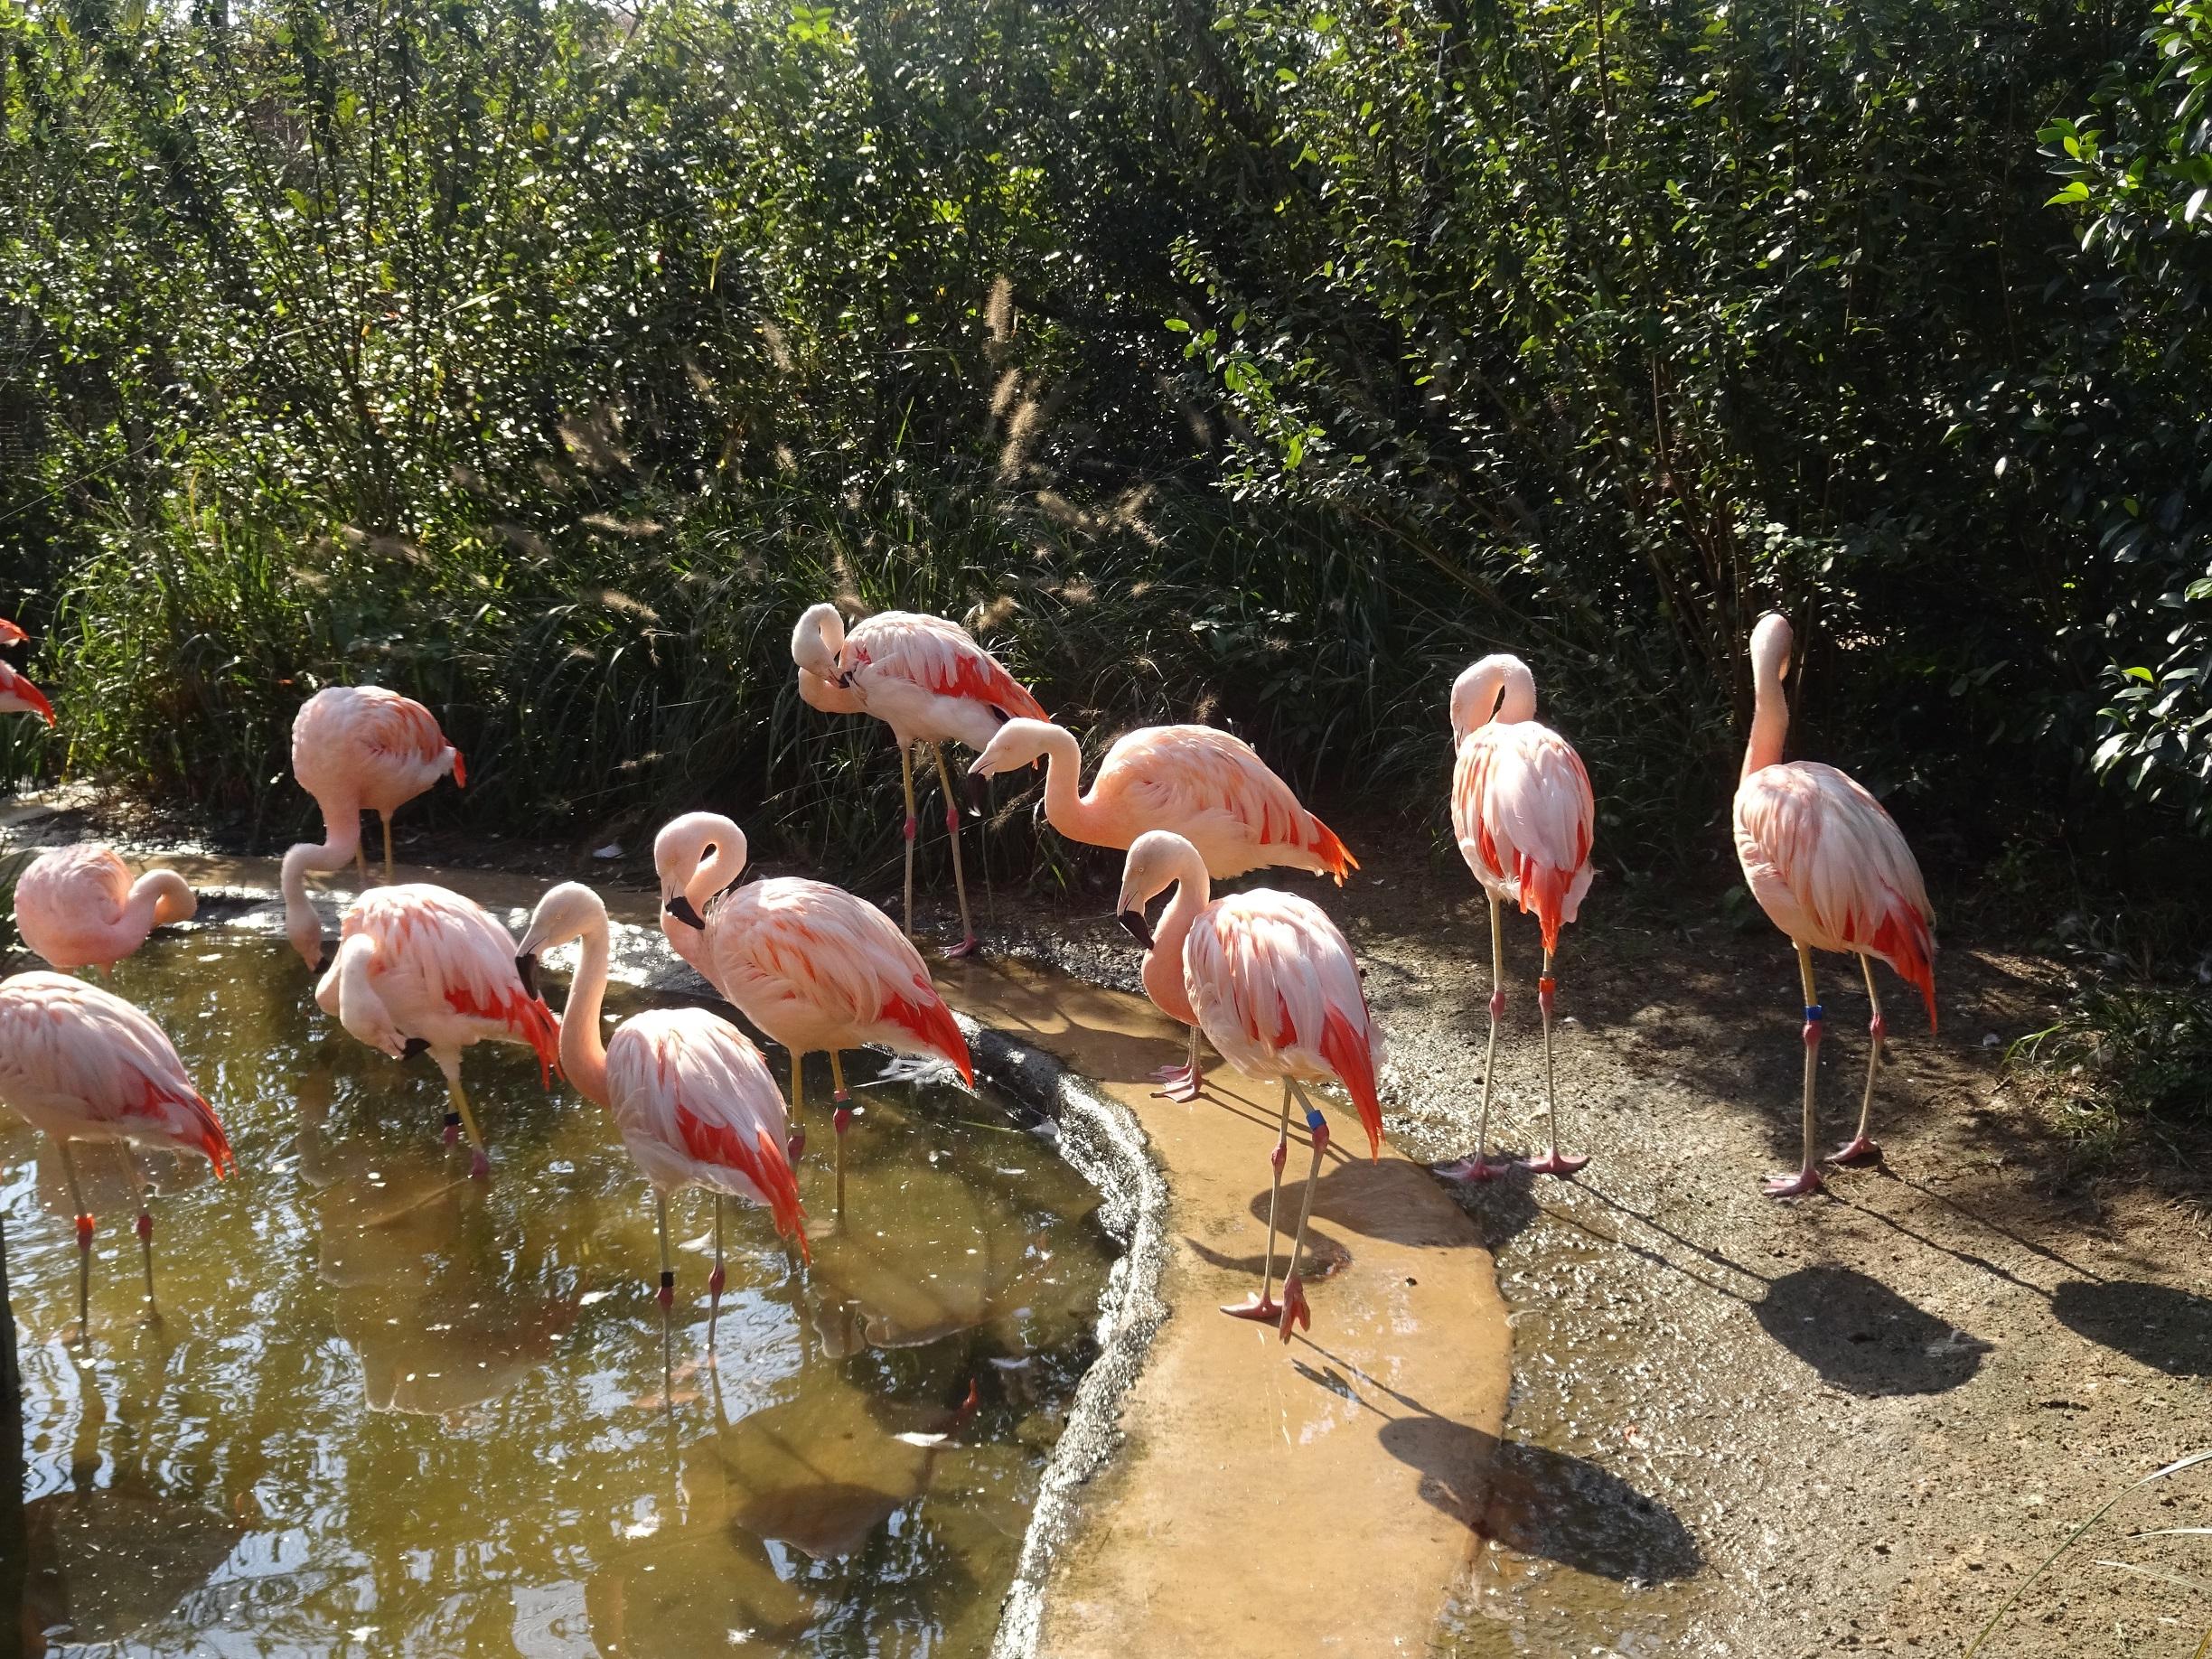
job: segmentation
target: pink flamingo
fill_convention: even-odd
[[[715,1262],[710,1278],[709,1354],[713,1352],[719,1299],[726,1283],[723,1241],[724,1200],[730,1195],[768,1209],[778,1234],[796,1244],[802,1260],[811,1256],[796,1181],[784,1152],[788,1124],[782,1097],[760,1052],[735,1026],[702,1008],[651,1010],[632,1017],[603,1043],[600,1017],[609,974],[610,929],[605,904],[594,890],[566,882],[546,892],[534,910],[514,963],[524,983],[534,987],[536,958],[548,949],[580,940],[580,956],[563,1015],[559,1052],[564,1073],[585,1097],[609,1110],[630,1154],[654,1189],[661,1259],[659,1297],[665,1316],[673,1300],[674,1272],[668,1232],[668,1196],[689,1187],[705,1187],[715,1195]]]
[[[479,1039],[523,1043],[535,1050],[547,1087],[558,1059],[559,1023],[518,972],[511,937],[483,908],[458,894],[429,884],[406,884],[363,893],[347,911],[336,955],[316,988],[316,1003],[358,1039],[398,1059],[427,1051],[444,1076],[451,1099],[443,1133],[450,1144],[464,1125],[473,1150],[472,1176],[488,1176],[489,1159],[460,1076],[460,1053]]]
[[[803,1151],[802,1060],[808,1051],[827,1050],[832,1072],[840,1192],[843,1140],[850,1118],[839,1051],[866,1045],[947,1060],[972,1087],[973,1064],[964,1037],[915,948],[881,909],[834,886],[802,878],[779,877],[734,886],[747,860],[747,841],[741,830],[726,817],[697,811],[670,821],[655,839],[654,857],[663,898],[661,927],[672,948],[791,1057],[792,1157]]]
[[[15,920],[25,944],[64,974],[91,964],[107,975],[116,962],[137,951],[154,928],[190,919],[196,912],[196,895],[182,876],[168,869],[152,869],[134,880],[128,866],[107,845],[87,844],[42,853],[22,875],[15,889]]]
[[[287,935],[312,969],[319,969],[320,926],[306,898],[305,875],[328,874],[356,862],[362,886],[368,881],[359,825],[362,810],[375,809],[382,820],[386,882],[394,877],[390,813],[450,773],[457,786],[466,783],[462,754],[447,742],[434,716],[423,705],[380,687],[327,687],[301,706],[293,726],[292,757],[295,780],[315,801],[324,820],[325,842],[295,844],[286,855],[282,871]]]
[[[1365,1004],[1357,963],[1343,934],[1318,906],[1298,895],[1262,888],[1211,901],[1205,863],[1192,842],[1169,831],[1149,831],[1129,848],[1118,906],[1123,924],[1147,947],[1144,981],[1165,1013],[1201,1027],[1229,1064],[1250,1077],[1282,1081],[1281,1118],[1273,1152],[1268,1251],[1259,1297],[1223,1310],[1239,1317],[1277,1322],[1286,1342],[1294,1322],[1310,1328],[1310,1317],[1298,1266],[1328,1132],[1326,1120],[1306,1095],[1302,1083],[1334,1079],[1350,1094],[1370,1140],[1371,1158],[1379,1156],[1382,1120],[1376,1083],[1382,1037]],[[1304,1108],[1313,1158],[1279,1305],[1271,1297],[1277,1214],[1293,1093]],[[1154,931],[1145,923],[1143,905],[1171,885],[1178,888]],[[1167,1001],[1159,994],[1177,965],[1183,983]]]
[[[966,630],[944,618],[892,611],[864,619],[848,633],[835,605],[818,603],[801,614],[792,642],[802,700],[827,713],[867,713],[889,723],[901,751],[905,804],[904,909],[905,933],[912,937],[914,839],[918,824],[912,751],[917,743],[930,745],[942,790],[964,938],[948,955],[965,956],[978,944],[968,904],[961,853],[959,807],[941,745],[950,740],[982,751],[1009,717],[1046,718],[1045,708]]]
[[[1172,830],[1196,846],[1213,879],[1225,879],[1264,867],[1282,867],[1332,876],[1340,886],[1357,861],[1323,821],[1304,809],[1292,791],[1243,740],[1204,724],[1141,727],[1117,739],[1101,761],[1088,794],[1080,794],[1081,754],[1074,735],[1049,722],[1020,717],[1003,726],[970,768],[970,776],[987,777],[1045,759],[1045,820],[1062,835],[1090,845],[1122,850],[1148,830]],[[1193,1025],[1186,1064],[1160,1072],[1164,1097],[1188,1101],[1202,1091],[1198,1028]]]
[[[0,647],[26,642],[29,637],[27,633],[19,624],[5,617],[0,617]]]
[[[0,661],[0,713],[26,712],[35,714],[51,727],[57,724],[52,704],[37,687],[5,661]]]
[[[145,1178],[132,1148],[144,1146],[206,1156],[219,1179],[236,1165],[219,1118],[197,1091],[170,1040],[145,1013],[103,989],[56,973],[33,970],[0,981],[0,1098],[58,1145],[77,1214],[80,1331],[89,1328],[89,1276],[94,1218],[86,1209],[71,1148],[73,1141],[108,1142],[119,1148],[141,1203],[136,1228],[142,1245],[148,1304],[153,1302],[152,1224]]]
[[[1561,926],[1574,920],[1593,877],[1589,859],[1595,811],[1590,785],[1579,755],[1562,736],[1535,719],[1536,692],[1530,669],[1515,656],[1495,653],[1466,669],[1454,685],[1450,706],[1456,751],[1451,811],[1458,848],[1488,898],[1494,965],[1489,1033],[1476,1155],[1443,1172],[1462,1178],[1486,1181],[1511,1167],[1486,1156],[1486,1129],[1494,1086],[1499,1026],[1504,1012],[1502,906],[1509,901],[1538,917],[1544,948],[1538,998],[1542,1024],[1549,1137],[1547,1153],[1526,1165],[1533,1172],[1564,1177],[1582,1169],[1589,1158],[1563,1156],[1559,1149],[1551,1032],[1555,983],[1552,969]]]
[[[1812,1194],[1823,1185],[1814,1153],[1816,1065],[1824,1017],[1816,992],[1812,951],[1820,949],[1858,956],[1870,994],[1871,1045],[1858,1132],[1832,1159],[1842,1165],[1879,1160],[1880,1149],[1868,1135],[1875,1081],[1887,1033],[1870,961],[1879,957],[1923,995],[1932,1033],[1936,1028],[1933,914],[1914,856],[1893,820],[1872,795],[1845,773],[1820,763],[1781,761],[1790,716],[1783,686],[1792,648],[1792,630],[1785,616],[1770,613],[1757,623],[1750,644],[1756,708],[1733,811],[1735,840],[1741,866],[1755,899],[1796,949],[1804,1002],[1802,1165],[1797,1174],[1770,1176],[1763,1190],[1776,1198]]]

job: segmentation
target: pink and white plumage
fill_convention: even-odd
[[[89,1315],[89,1265],[93,1221],[84,1205],[70,1146],[83,1139],[138,1146],[205,1156],[220,1179],[236,1165],[220,1121],[195,1087],[173,1046],[157,1025],[136,1007],[102,989],[58,973],[33,970],[0,981],[0,1099],[54,1139],[61,1150],[78,1213],[80,1326]],[[147,1298],[153,1298],[150,1213],[146,1210],[145,1180],[132,1159],[131,1169],[142,1200],[137,1229],[145,1254]]]
[[[1481,659],[1457,677],[1449,702],[1456,753],[1450,807],[1457,846],[1489,901],[1494,975],[1488,1050],[1475,1155],[1447,1171],[1463,1178],[1487,1180],[1509,1167],[1487,1158],[1486,1126],[1494,1091],[1498,1030],[1504,1009],[1502,906],[1509,903],[1537,917],[1542,939],[1543,966],[1539,983],[1551,1146],[1528,1166],[1540,1173],[1566,1176],[1582,1168],[1588,1159],[1560,1153],[1551,1052],[1552,965],[1561,927],[1575,920],[1593,877],[1589,857],[1595,821],[1594,794],[1579,756],[1564,737],[1535,719],[1536,694],[1532,672],[1517,657],[1501,653]]]
[[[447,741],[430,710],[412,699],[379,687],[331,687],[314,694],[298,710],[291,736],[295,779],[315,801],[326,825],[324,843],[295,845],[286,854],[282,871],[287,935],[311,968],[319,964],[321,929],[306,899],[305,878],[309,872],[329,874],[361,858],[361,813],[371,809],[380,815],[384,833],[386,879],[393,877],[390,814],[450,773],[457,786],[466,783],[463,755]]]
[[[478,1040],[520,1043],[535,1050],[546,1083],[558,1059],[559,1023],[520,976],[511,938],[483,908],[458,894],[429,884],[407,884],[362,894],[344,917],[338,952],[316,988],[316,1002],[357,1038],[398,1059],[426,1048],[444,1075],[454,1104],[445,1130],[450,1141],[457,1126],[465,1127],[473,1151],[473,1174],[488,1174],[488,1158],[459,1075],[460,1052]]]
[[[128,866],[106,844],[85,844],[42,852],[21,876],[15,890],[15,923],[27,946],[55,968],[64,973],[94,965],[104,974],[140,947],[153,928],[189,919],[196,913],[196,898],[191,887],[173,870],[152,869],[134,880]]]
[[[609,972],[610,929],[604,904],[591,889],[568,882],[548,891],[535,908],[516,960],[526,979],[541,951],[580,939],[580,960],[564,1014],[560,1051],[565,1070],[580,1092],[609,1110],[629,1152],[656,1192],[662,1256],[661,1298],[665,1311],[673,1298],[673,1270],[667,1233],[666,1196],[688,1187],[703,1186],[716,1195],[716,1263],[710,1278],[709,1350],[726,1277],[722,1259],[721,1200],[733,1195],[768,1210],[777,1232],[808,1255],[804,1213],[785,1150],[789,1124],[782,1098],[758,1049],[735,1026],[702,1008],[651,1010],[629,1018],[603,1044],[599,1022]]]
[[[1379,1156],[1382,1120],[1377,1083],[1382,1036],[1364,1000],[1357,962],[1342,933],[1317,905],[1296,895],[1260,888],[1211,901],[1204,861],[1191,842],[1169,831],[1149,831],[1129,848],[1117,907],[1125,926],[1147,946],[1148,986],[1155,961],[1181,964],[1184,995],[1170,1017],[1194,1018],[1231,1064],[1251,1077],[1280,1080],[1283,1088],[1262,1290],[1255,1299],[1224,1312],[1276,1322],[1286,1341],[1294,1323],[1311,1326],[1298,1263],[1328,1132],[1326,1120],[1306,1097],[1303,1083],[1335,1080],[1351,1097],[1370,1141],[1371,1157]],[[1276,1213],[1293,1093],[1305,1106],[1313,1162],[1279,1307],[1271,1298]],[[1143,905],[1172,885],[1176,890],[1155,930],[1144,921]]]
[[[911,936],[914,848],[917,821],[912,750],[918,742],[932,746],[944,799],[964,938],[952,954],[966,955],[976,944],[961,860],[959,808],[940,745],[951,740],[981,751],[1009,718],[1048,718],[1036,698],[961,627],[945,619],[921,614],[888,611],[863,620],[848,631],[835,605],[819,603],[806,610],[793,630],[792,651],[802,700],[828,713],[867,713],[889,724],[901,751],[905,802],[904,926]]]
[[[801,1111],[802,1056],[814,1050],[827,1051],[840,1079],[839,1050],[866,1045],[946,1060],[973,1086],[972,1063],[964,1036],[914,946],[882,910],[832,885],[783,876],[734,886],[747,862],[747,841],[739,827],[724,816],[699,812],[672,820],[655,839],[655,861],[663,899],[661,925],[672,948],[792,1058],[792,1118]],[[835,1126],[841,1138],[848,1119],[841,1080],[837,1087]],[[803,1130],[794,1128],[795,1146],[803,1149]]]
[[[34,714],[51,727],[57,724],[52,703],[37,687],[5,661],[0,661],[0,713],[24,712]]]
[[[0,646],[4,646],[26,642],[29,637],[26,632],[11,619],[0,616]]]
[[[1895,821],[1869,792],[1839,769],[1817,763],[1781,761],[1789,717],[1784,686],[1793,640],[1787,619],[1773,613],[1759,620],[1750,642],[1756,710],[1733,812],[1735,841],[1747,882],[1764,912],[1797,948],[1805,1004],[1803,1158],[1800,1172],[1771,1178],[1766,1188],[1775,1197],[1803,1195],[1822,1185],[1814,1149],[1816,1059],[1825,1019],[1816,994],[1811,951],[1823,949],[1859,956],[1871,1003],[1870,1061],[1858,1132],[1832,1158],[1841,1164],[1879,1160],[1879,1149],[1868,1135],[1872,1093],[1886,1030],[1870,962],[1879,958],[1918,990],[1936,1029],[1934,915],[1917,862]]]

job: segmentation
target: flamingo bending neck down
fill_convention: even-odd
[[[107,976],[116,962],[137,951],[154,928],[190,919],[196,913],[196,895],[183,877],[170,869],[150,869],[134,881],[129,868],[112,848],[103,844],[81,844],[41,854],[19,879],[15,892],[15,922],[26,945],[59,970],[67,974],[89,964]]]
[[[947,954],[964,957],[977,947],[961,861],[960,809],[941,745],[949,740],[982,751],[1008,718],[1047,718],[1037,699],[960,625],[937,616],[899,612],[879,613],[848,629],[835,605],[817,603],[802,614],[794,629],[792,646],[802,700],[825,712],[869,714],[889,724],[901,752],[905,805],[904,930],[912,938],[914,839],[918,823],[913,770],[914,747],[925,743],[933,755],[943,796],[963,937]]]
[[[1747,882],[1765,913],[1791,941],[1797,953],[1804,1005],[1802,1162],[1799,1172],[1771,1176],[1764,1190],[1776,1198],[1808,1195],[1823,1185],[1814,1151],[1817,1054],[1825,1019],[1814,986],[1814,950],[1855,954],[1861,964],[1871,1008],[1870,1056],[1858,1130],[1830,1161],[1846,1165],[1880,1160],[1880,1148],[1869,1137],[1871,1101],[1886,1028],[1870,962],[1879,957],[1922,994],[1933,1032],[1936,1027],[1934,914],[1911,849],[1889,813],[1870,792],[1841,770],[1819,763],[1782,761],[1789,716],[1784,685],[1793,642],[1787,619],[1769,613],[1756,626],[1750,643],[1756,708],[1733,812],[1735,841]]]
[[[1101,761],[1087,794],[1080,792],[1081,751],[1073,733],[1046,721],[1017,717],[1001,728],[970,768],[970,777],[989,777],[1044,759],[1046,768],[1043,811],[1054,830],[1072,839],[1120,851],[1150,830],[1179,833],[1197,848],[1213,880],[1227,879],[1263,867],[1287,867],[1331,876],[1340,886],[1358,861],[1249,745],[1229,733],[1200,724],[1141,727],[1117,739]],[[1201,1092],[1197,1026],[1191,1026],[1188,1061],[1160,1073],[1164,1097],[1186,1101]]]
[[[536,1052],[547,1087],[558,1056],[559,1024],[542,1000],[525,985],[517,969],[511,937],[483,908],[458,894],[429,884],[405,884],[370,891],[358,898],[344,918],[339,950],[316,988],[316,1002],[357,1038],[398,1060],[426,1051],[438,1066],[450,1093],[443,1136],[449,1145],[464,1127],[472,1148],[472,1176],[488,1177],[490,1161],[459,1072],[462,1050],[481,1039],[526,1044]]]
[[[1537,701],[1532,674],[1520,659],[1503,653],[1485,658],[1465,670],[1455,683],[1449,706],[1457,755],[1450,806],[1457,846],[1488,898],[1493,970],[1488,1045],[1475,1155],[1442,1172],[1462,1179],[1489,1180],[1510,1167],[1487,1157],[1486,1129],[1494,1091],[1499,1026],[1504,1010],[1502,908],[1508,902],[1538,917],[1544,948],[1538,998],[1542,1027],[1549,1146],[1526,1166],[1534,1172],[1563,1177],[1578,1172],[1589,1160],[1560,1152],[1552,1050],[1553,964],[1561,927],[1574,921],[1592,879],[1589,854],[1595,817],[1590,782],[1577,752],[1561,736],[1535,719]]]
[[[87,1211],[71,1148],[77,1141],[108,1142],[119,1148],[141,1202],[136,1228],[142,1245],[148,1306],[153,1307],[152,1224],[145,1178],[133,1150],[141,1145],[207,1157],[219,1179],[236,1165],[220,1121],[195,1087],[165,1033],[138,1008],[102,989],[55,972],[32,971],[0,981],[0,1099],[52,1138],[59,1148],[76,1212],[80,1336],[89,1327],[89,1278],[94,1217]]]
[[[747,863],[747,839],[735,821],[716,813],[694,812],[670,821],[655,838],[654,857],[662,895],[661,927],[672,949],[791,1056],[792,1158],[803,1151],[802,1086],[804,1054],[827,1050],[833,1077],[840,1213],[843,1184],[843,1141],[851,1116],[841,1071],[841,1050],[870,1045],[908,1054],[944,1059],[972,1086],[974,1071],[965,1039],[915,948],[881,909],[836,886],[811,880],[780,876],[734,886]]]
[[[661,1259],[660,1294],[665,1325],[675,1286],[666,1211],[670,1193],[702,1186],[715,1195],[715,1265],[709,1277],[708,1354],[712,1356],[724,1284],[723,1216],[725,1197],[736,1197],[768,1210],[777,1233],[810,1259],[804,1214],[785,1148],[789,1127],[783,1101],[759,1050],[732,1024],[700,1008],[651,1010],[632,1017],[603,1042],[600,1019],[609,972],[610,929],[604,901],[580,883],[564,883],[545,893],[534,911],[514,961],[524,984],[533,988],[537,957],[548,949],[580,940],[579,961],[562,1016],[560,1054],[565,1074],[586,1098],[608,1109],[630,1154],[654,1190]]]
[[[1351,1096],[1368,1137],[1372,1157],[1379,1156],[1382,1119],[1376,1083],[1382,1037],[1364,1001],[1356,960],[1340,931],[1317,905],[1298,895],[1258,888],[1211,902],[1204,860],[1187,839],[1166,831],[1140,835],[1129,850],[1117,908],[1122,923],[1146,948],[1145,983],[1166,989],[1170,970],[1180,965],[1183,994],[1159,1005],[1172,1017],[1195,1020],[1230,1064],[1249,1077],[1280,1079],[1282,1092],[1262,1289],[1257,1298],[1223,1310],[1237,1317],[1276,1323],[1286,1342],[1294,1323],[1311,1327],[1298,1263],[1328,1133],[1326,1120],[1305,1094],[1304,1082],[1336,1081]],[[1304,1108],[1313,1158],[1279,1306],[1271,1297],[1277,1216],[1293,1093]],[[1155,930],[1144,919],[1143,905],[1171,885],[1177,889]]]
[[[445,738],[431,711],[411,699],[379,687],[329,687],[307,699],[295,717],[292,736],[292,763],[296,782],[315,801],[324,821],[324,842],[295,844],[286,855],[282,873],[287,935],[312,969],[319,971],[320,926],[306,898],[305,876],[334,873],[351,861],[358,866],[363,887],[367,878],[361,840],[361,813],[374,809],[382,821],[386,883],[394,877],[390,814],[447,774],[464,786],[466,772],[464,757]]]

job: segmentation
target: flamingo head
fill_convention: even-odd
[[[1156,830],[1139,836],[1129,849],[1116,909],[1120,924],[1148,951],[1154,941],[1144,914],[1146,904],[1167,888],[1195,877],[1203,881],[1205,872],[1203,859],[1191,841],[1170,831]]]
[[[744,832],[732,820],[717,814],[693,811],[671,820],[656,835],[654,858],[664,914],[698,930],[705,927],[701,908],[708,898],[734,883],[745,867],[749,848]]]
[[[1449,705],[1455,747],[1469,735],[1495,718],[1508,723],[1532,718],[1536,708],[1533,678],[1524,662],[1509,653],[1495,653],[1478,661],[1462,672],[1454,684]]]
[[[535,971],[539,954],[583,937],[595,927],[604,931],[607,924],[605,906],[596,893],[580,883],[564,882],[548,890],[536,905],[517,951],[515,964],[526,991],[538,996]]]
[[[1760,617],[1752,633],[1750,650],[1755,679],[1771,677],[1777,681],[1786,677],[1794,643],[1793,631],[1787,618],[1779,612],[1769,612]]]
[[[791,647],[795,664],[805,673],[838,684],[843,684],[843,671],[837,659],[845,641],[845,627],[841,614],[833,604],[819,603],[807,608],[794,627]]]
[[[1015,770],[1023,765],[1036,764],[1049,751],[1056,727],[1051,722],[1024,717],[1009,719],[1001,726],[969,769],[970,778],[985,778]]]

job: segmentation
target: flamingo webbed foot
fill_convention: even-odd
[[[1152,1092],[1151,1098],[1162,1098],[1186,1103],[1195,1101],[1204,1092],[1202,1078],[1195,1068],[1186,1066],[1164,1068],[1155,1075],[1165,1086]]]
[[[1589,1156],[1562,1155],[1556,1148],[1551,1148],[1541,1158],[1526,1160],[1524,1167],[1533,1174],[1546,1175],[1563,1179],[1570,1177],[1589,1164]]]
[[[975,953],[979,949],[979,942],[975,934],[968,933],[959,944],[947,948],[944,954],[948,960],[963,959]]]
[[[795,1167],[802,1156],[807,1143],[806,1132],[802,1127],[793,1127],[787,1138],[786,1149],[788,1161]]]
[[[473,1180],[488,1181],[491,1176],[492,1168],[488,1155],[483,1148],[477,1148],[473,1153],[470,1174]]]
[[[1516,1166],[1512,1159],[1492,1158],[1479,1153],[1472,1158],[1431,1167],[1433,1173],[1447,1180],[1476,1184],[1484,1184],[1506,1176]]]
[[[1763,1195],[1775,1199],[1785,1199],[1810,1195],[1820,1191],[1824,1183],[1817,1169],[1807,1167],[1793,1174],[1782,1173],[1768,1176],[1762,1185]]]
[[[1301,1275],[1293,1270],[1286,1278],[1283,1288],[1284,1295],[1279,1330],[1281,1341],[1288,1344],[1294,1326],[1310,1330],[1310,1309],[1304,1291]]]
[[[1276,1323],[1281,1316],[1282,1306],[1269,1295],[1255,1294],[1241,1303],[1221,1306],[1220,1310],[1230,1317],[1269,1324]]]
[[[1864,1134],[1859,1134],[1850,1142],[1832,1154],[1827,1161],[1839,1166],[1852,1167],[1870,1165],[1880,1166],[1884,1161],[1883,1152],[1879,1143]]]

